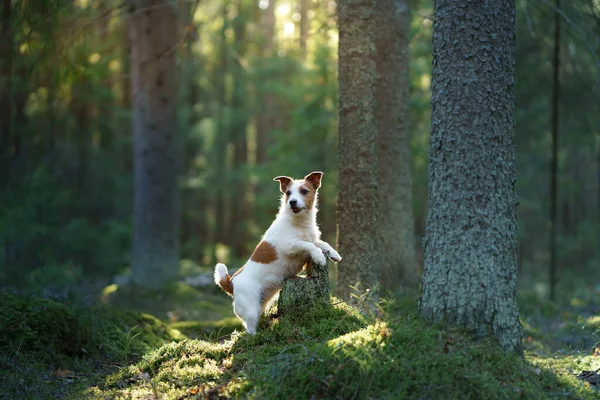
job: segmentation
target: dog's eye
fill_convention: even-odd
[[[308,194],[309,191],[307,189],[303,188],[302,190],[301,188],[301,194],[304,195]]]
[[[287,190],[289,191],[286,191],[286,195],[289,196],[291,195],[291,191]]]

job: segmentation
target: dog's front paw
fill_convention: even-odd
[[[317,254],[316,252],[312,258],[315,263],[322,266],[326,265],[327,261],[325,256],[323,253],[319,252]]]
[[[338,262],[342,260],[342,258],[337,251],[333,250],[327,253],[329,254],[327,255],[332,261],[337,262]]]

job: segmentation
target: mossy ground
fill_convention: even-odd
[[[416,300],[409,298],[386,301],[376,315],[366,316],[336,299],[331,306],[308,307],[280,316],[273,313],[263,319],[256,337],[239,332],[239,323],[232,318],[230,298],[220,293],[204,293],[178,284],[160,295],[131,288],[121,290],[119,303],[137,304],[138,311],[178,309],[186,316],[184,308],[197,306],[208,298],[216,302],[207,310],[188,311],[196,313],[206,312],[206,322],[199,320],[170,319],[162,313],[162,321],[149,315],[107,306],[96,307],[85,313],[72,306],[5,295],[1,298],[0,327],[11,334],[0,337],[3,352],[0,361],[0,392],[8,394],[8,398],[105,398],[109,399],[152,398],[170,399],[193,398],[326,398],[529,399],[549,398],[600,399],[600,392],[575,377],[580,371],[600,369],[600,356],[594,356],[594,349],[600,346],[599,292],[559,306],[546,304],[530,293],[521,296],[525,358],[504,354],[492,340],[477,341],[461,330],[427,326],[416,316]],[[40,321],[42,315],[50,316],[56,324]],[[67,368],[73,375],[59,376]]]

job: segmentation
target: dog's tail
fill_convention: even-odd
[[[223,263],[218,263],[215,268],[214,277],[215,283],[223,289],[227,293],[233,298],[233,284],[227,268]]]

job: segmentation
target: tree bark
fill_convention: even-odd
[[[302,60],[306,60],[307,52],[307,41],[309,33],[310,22],[308,18],[309,0],[300,0],[300,48]]]
[[[0,42],[0,93],[2,93],[0,99],[0,189],[6,188],[10,179],[10,165],[13,152],[13,127],[14,85],[14,71],[13,66],[15,51],[12,4],[10,0],[3,0],[0,15],[0,27],[3,39]]]
[[[421,317],[432,323],[444,322],[474,331],[479,336],[495,335],[503,349],[514,352],[521,352],[521,334],[516,297],[516,215],[514,134],[515,2],[502,0],[484,2],[470,1],[436,1],[434,10],[435,16],[433,39],[432,122],[429,174],[430,182],[423,282],[419,309]]]
[[[233,183],[239,195],[230,203],[231,211],[231,219],[229,239],[233,249],[233,254],[240,259],[248,255],[245,249],[248,227],[251,221],[249,198],[253,197],[249,194],[251,187],[247,182],[245,171],[248,163],[248,142],[247,138],[248,116],[248,97],[246,86],[248,81],[247,74],[240,60],[246,56],[246,23],[247,11],[243,0],[238,0],[236,4],[237,8],[237,15],[232,22],[235,39],[234,46],[235,58],[232,71],[233,89],[231,105],[233,113],[231,120],[231,136],[234,140],[234,155],[233,164],[234,168]]]
[[[378,234],[381,257],[381,288],[392,290],[417,288],[417,269],[415,248],[410,145],[410,134],[408,128],[409,75],[408,64],[409,23],[410,21],[408,0],[377,1],[377,17],[371,20],[376,33],[377,65],[377,86],[376,90],[377,114],[379,178],[379,215],[384,216],[378,220]]]
[[[557,210],[558,206],[557,192],[558,188],[558,115],[559,98],[558,96],[559,86],[559,61],[560,39],[560,25],[558,11],[560,5],[559,0],[556,0],[556,9],[554,13],[554,38],[553,61],[553,76],[552,99],[552,121],[551,125],[552,133],[552,151],[551,168],[550,191],[551,200],[550,209],[550,222],[551,226],[550,233],[550,241],[549,245],[550,249],[549,279],[550,287],[550,300],[555,300],[556,287],[557,281],[557,236],[558,214]]]
[[[177,97],[175,62],[176,46],[179,39],[177,24],[176,6],[167,0],[130,0],[129,28],[131,40],[131,60],[134,151],[134,200],[133,277],[135,283],[152,288],[157,288],[176,278],[179,271],[179,200],[178,177],[179,155],[177,128],[175,113]]]
[[[312,262],[309,276],[305,277],[296,276],[286,279],[278,299],[278,314],[284,314],[292,310],[303,308],[310,304],[317,302],[329,302],[330,290],[328,267],[327,265],[321,266]]]
[[[226,191],[229,184],[229,174],[227,162],[227,145],[229,141],[228,115],[224,112],[227,108],[227,96],[224,77],[228,75],[229,67],[228,45],[226,33],[230,26],[228,18],[226,5],[223,5],[221,11],[223,22],[219,37],[219,70],[215,71],[215,89],[217,101],[217,109],[216,113],[217,117],[217,135],[214,146],[214,160],[215,166],[214,185],[215,199],[214,197],[215,219],[215,244],[220,243],[224,243],[227,239],[226,229],[227,225],[226,205],[227,201]],[[213,250],[216,258],[216,246]]]
[[[377,74],[375,64],[375,39],[370,20],[375,17],[375,2],[367,0],[341,0],[339,4],[339,180],[338,207],[338,250],[344,259],[339,263],[338,276],[337,295],[349,301],[352,292],[351,285],[357,285],[360,292],[375,288],[378,282],[380,259],[377,249],[378,179],[377,148],[377,127],[375,117],[376,102],[374,92]]]
[[[275,25],[275,0],[269,0],[268,6],[264,11],[260,10],[260,26],[262,33],[261,37],[263,43],[261,47],[261,57],[259,61],[260,65],[261,74],[259,74],[261,80],[256,82],[256,87],[261,89],[259,91],[261,98],[259,105],[259,114],[257,118],[257,127],[256,164],[260,166],[264,164],[268,161],[268,148],[270,144],[269,133],[271,129],[275,128],[274,99],[270,89],[266,88],[263,79],[268,77],[267,67],[273,53],[273,49],[275,33],[274,29]]]

